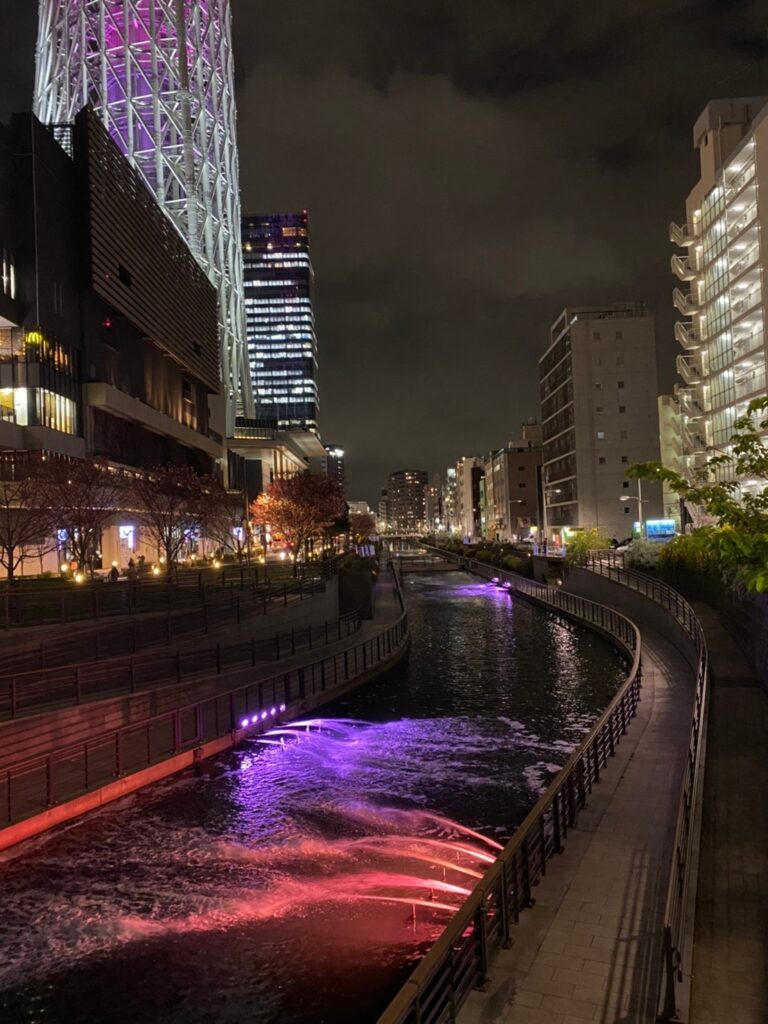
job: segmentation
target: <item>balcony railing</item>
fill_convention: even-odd
[[[681,354],[677,356],[676,363],[677,372],[688,385],[701,382],[702,375],[700,361],[696,356]]]
[[[701,403],[699,392],[697,388],[693,387],[687,387],[685,388],[679,388],[676,393],[682,412],[690,419],[699,419],[703,417],[704,413],[704,409]]]
[[[766,374],[764,366],[763,368],[751,370],[736,378],[735,383],[735,398],[740,399],[765,394],[766,386]]]
[[[693,321],[677,321],[674,330],[675,337],[679,344],[684,348],[690,351],[698,349],[701,343],[699,332]]]
[[[756,203],[750,203],[749,207],[733,222],[729,225],[727,234],[730,241],[742,232],[756,217]]]
[[[743,315],[761,302],[761,290],[758,283],[753,289],[746,293],[739,296],[736,300],[732,302],[731,308],[732,316],[735,319]]]
[[[755,165],[754,161],[750,161],[741,171],[726,184],[725,189],[726,198],[729,200],[735,196],[755,175]]]
[[[670,263],[672,272],[682,281],[689,281],[694,279],[698,273],[691,256],[681,256],[676,254],[671,257]]]
[[[729,267],[730,277],[732,281],[752,265],[759,259],[760,247],[756,242],[737,258]]]
[[[683,292],[680,288],[675,288],[673,292],[673,304],[683,316],[691,316],[695,314],[699,311],[699,304],[691,292]]]
[[[696,242],[696,237],[688,224],[680,225],[673,221],[669,226],[669,237],[671,242],[681,247],[687,247],[692,245]]]
[[[752,332],[752,333],[735,338],[733,344],[734,355],[736,359],[741,359],[763,348],[764,342],[764,333],[762,328]]]

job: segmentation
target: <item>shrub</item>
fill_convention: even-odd
[[[640,538],[632,543],[625,555],[625,563],[628,568],[640,570],[654,569],[658,567],[663,549],[666,545]]]

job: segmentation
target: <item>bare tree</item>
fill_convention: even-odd
[[[94,561],[101,542],[101,536],[110,519],[122,506],[126,493],[126,480],[124,474],[98,459],[49,462],[44,473],[46,498],[58,529],[65,531],[68,546],[81,570],[87,569],[93,576]]]
[[[250,541],[250,523],[246,508],[246,498],[243,492],[228,491],[220,483],[216,482],[205,488],[202,503],[202,529],[206,537],[213,541],[225,552],[230,552],[240,563],[248,556]]]
[[[169,580],[174,575],[176,563],[184,547],[199,531],[204,515],[205,489],[214,483],[200,477],[191,468],[173,465],[153,467],[136,479],[133,485],[133,491],[138,517],[144,531],[163,555]]]
[[[22,472],[17,479],[0,481],[0,565],[5,570],[8,581],[13,581],[17,571],[29,557],[39,558],[55,548],[54,513],[46,489],[46,481],[39,467],[29,467],[28,472]]]

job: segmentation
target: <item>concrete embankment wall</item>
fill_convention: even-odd
[[[280,662],[262,662],[253,667],[244,667],[224,674],[161,687],[26,716],[0,725],[0,769],[21,759],[44,755],[57,748],[85,741],[127,725],[138,724],[146,720],[205,698],[232,690],[261,678],[266,678],[281,671]],[[261,631],[244,626],[243,633],[261,638],[272,633],[338,619],[338,579],[327,582],[325,591],[296,604],[291,604],[269,617],[269,628]],[[216,633],[198,637],[200,648],[216,645]],[[224,644],[238,642],[230,638]],[[119,672],[119,659],[115,667]]]

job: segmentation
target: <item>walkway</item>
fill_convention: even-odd
[[[712,672],[700,860],[695,922],[691,1021],[695,1024],[762,1024],[768,1020],[768,715],[768,696],[754,677],[744,656],[720,624],[718,614],[707,606],[697,604],[693,606],[706,632]]]
[[[692,674],[681,654],[661,637],[642,628],[644,671],[642,697],[637,715],[579,819],[578,828],[569,834],[564,856],[548,863],[547,874],[535,891],[536,905],[522,914],[513,934],[514,948],[501,952],[494,964],[486,992],[472,993],[458,1017],[460,1024],[584,1024],[585,1020],[610,1024],[655,1021],[661,962],[660,952],[661,924],[682,773],[691,721]]]

